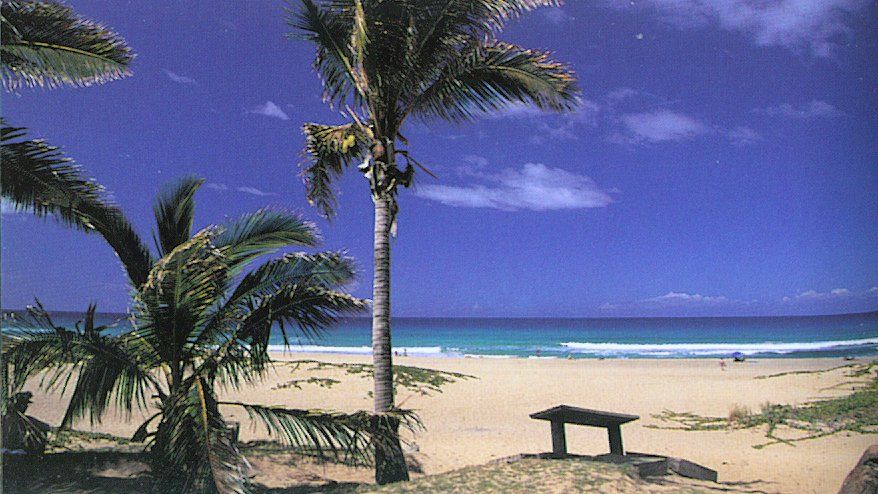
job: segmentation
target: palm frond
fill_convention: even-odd
[[[536,8],[559,6],[562,2],[558,0],[423,0],[415,3],[415,17],[413,21],[417,35],[417,42],[409,57],[409,70],[423,75],[430,72],[433,68],[444,65],[442,61],[456,57],[458,49],[469,40],[489,35],[494,31],[501,29],[506,22]]]
[[[9,126],[0,118],[0,148],[2,196],[11,202],[17,209],[30,211],[40,217],[51,216],[63,224],[88,232],[101,234],[119,257],[132,283],[136,287],[145,281],[152,262],[152,255],[117,206],[107,198],[103,187],[84,176],[82,169],[62,153],[60,149],[41,140],[30,140],[26,138],[26,129]]]
[[[134,55],[123,39],[116,33],[95,22],[79,16],[68,6],[53,2],[19,1],[3,1],[0,10],[0,27],[3,33],[3,42],[0,48],[0,74],[6,87],[13,90],[22,86],[32,87],[39,86],[52,88],[63,85],[84,86],[110,81],[130,75],[129,67]]]
[[[2,144],[2,169],[0,167],[3,197],[11,202],[16,209],[30,211],[41,217],[52,215],[64,224],[88,231],[94,231],[94,226],[82,210],[83,205],[103,202],[105,193],[102,187],[93,181],[84,177],[81,168],[75,164],[71,158],[66,157],[58,147],[52,146],[41,140],[30,140],[25,137],[26,129],[7,126],[5,121],[0,118],[0,144]]]
[[[173,370],[179,373],[189,351],[188,345],[196,330],[206,322],[209,314],[208,310],[221,300],[228,286],[229,276],[224,254],[212,244],[212,238],[216,236],[216,230],[208,228],[198,233],[190,240],[180,245],[155,263],[146,282],[136,295],[136,316],[138,327],[136,333],[150,343]],[[179,384],[180,375],[176,375],[173,385]]]
[[[237,387],[242,381],[251,382],[262,375],[271,360],[268,350],[272,328],[277,325],[284,341],[288,346],[292,330],[310,341],[321,334],[323,330],[336,324],[341,316],[358,314],[367,308],[367,302],[347,294],[323,288],[292,286],[285,287],[276,293],[251,302],[252,306],[234,322],[234,330],[218,334],[226,340],[212,355],[210,359],[206,359],[197,372],[219,379],[221,383]]]
[[[149,427],[152,422],[156,419],[162,416],[162,412],[157,412],[145,420],[136,430],[132,436],[131,441],[134,442],[144,442],[151,436],[155,435],[154,431],[153,433],[149,432]]]
[[[25,413],[31,401],[32,393],[25,391],[14,394],[0,404],[0,417],[2,421],[4,448],[8,450],[22,449],[31,453],[43,453],[47,439],[46,431],[37,424],[40,423]]]
[[[157,383],[150,373],[150,366],[144,364],[155,359],[148,353],[144,355],[126,344],[128,339],[102,334],[106,327],[96,327],[87,323],[85,330],[72,330],[55,325],[47,312],[38,301],[35,307],[29,307],[29,315],[11,327],[4,343],[3,360],[13,368],[13,389],[20,388],[26,380],[44,372],[42,382],[47,389],[59,389],[63,395],[71,379],[76,378],[69,405],[61,424],[64,428],[87,413],[92,423],[98,422],[108,407],[113,403],[119,410],[130,412],[136,407],[145,408],[148,391],[160,391]]]
[[[219,411],[217,400],[210,386],[199,376],[193,376],[176,396],[172,396],[163,406],[161,422],[156,432],[154,446],[152,450],[161,469],[158,485],[160,492],[215,493],[220,494],[244,494],[248,492],[244,461],[229,435],[226,423]]]
[[[194,195],[205,180],[190,176],[188,176],[164,187],[157,197],[153,208],[157,231],[156,245],[160,256],[164,256],[172,251],[177,247],[190,239],[194,215]]]
[[[329,289],[337,289],[343,287],[352,281],[357,271],[355,260],[341,252],[321,252],[316,254],[296,253],[287,254],[281,258],[266,262],[243,278],[229,298],[231,302],[264,297],[274,293],[284,286],[295,285],[317,286]]]
[[[374,446],[391,440],[385,432],[386,428],[375,426],[379,421],[391,417],[399,421],[412,430],[420,428],[420,422],[416,415],[409,411],[394,411],[380,418],[364,411],[347,414],[333,411],[289,409],[279,407],[233,402],[219,402],[223,405],[243,407],[251,420],[262,425],[269,435],[276,438],[281,442],[309,454],[368,465],[374,461]]]
[[[288,340],[287,327],[292,326],[298,334],[310,339],[318,335],[322,329],[336,322],[339,316],[360,311],[365,307],[365,302],[338,291],[352,281],[356,271],[355,261],[341,253],[325,252],[314,254],[294,253],[266,263],[244,276],[227,300],[213,315],[197,338],[196,344],[209,350],[216,359],[216,369],[223,373],[222,381],[237,386],[239,378],[248,381],[260,373],[269,361],[267,351],[273,326],[279,324],[284,340]],[[214,345],[221,345],[217,351],[212,349]],[[315,289],[326,290],[319,293]]]
[[[218,376],[224,384],[238,385],[241,380],[250,381],[260,376],[271,360],[268,351],[272,328],[277,326],[285,344],[289,346],[292,333],[300,336],[311,342],[327,328],[336,325],[340,317],[360,313],[368,307],[367,302],[346,293],[304,283],[300,285],[283,283],[277,290],[259,297],[245,298],[237,304],[227,308],[221,314],[229,319],[217,319],[221,323],[211,328],[210,339],[223,340],[217,350],[211,352],[211,359],[206,359],[198,371],[210,376]]]
[[[313,42],[316,47],[314,68],[322,79],[324,88],[324,99],[331,102],[340,102],[346,97],[351,96],[356,102],[366,99],[362,89],[358,86],[350,50],[351,30],[351,23],[332,9],[323,7],[313,0],[300,0],[299,6],[286,8],[288,25],[295,31],[289,36]]]
[[[336,204],[336,195],[332,183],[339,178],[347,167],[356,161],[366,159],[373,141],[367,129],[355,123],[333,126],[308,123],[302,128],[306,138],[305,154],[307,162],[303,164],[301,173],[306,187],[306,196],[310,204],[316,206],[321,214],[328,218],[333,218]]]
[[[294,285],[285,287],[278,292],[261,299],[246,316],[242,322],[242,334],[248,335],[249,340],[266,341],[272,325],[277,322],[285,344],[289,344],[288,328],[295,328],[297,332],[312,340],[327,328],[336,325],[342,316],[359,314],[368,308],[368,303],[349,294],[328,289],[319,286]]]
[[[485,34],[492,29],[500,29],[509,20],[540,7],[556,7],[562,4],[562,0],[421,0],[416,3],[417,20],[416,27],[419,33],[419,45],[421,50],[434,46],[435,40],[448,39],[457,39]]]
[[[146,282],[150,271],[154,263],[154,257],[147,246],[121,211],[114,207],[109,208],[96,205],[95,209],[85,211],[96,230],[105,240],[119,258],[134,289],[137,290],[142,284]]]
[[[369,43],[369,36],[367,28],[367,22],[362,0],[353,0],[354,4],[353,15],[354,13],[350,39],[349,52],[351,55],[351,62],[355,84],[365,94],[369,89],[368,80],[365,67],[366,59],[366,53]]]
[[[494,41],[472,43],[460,58],[446,67],[441,75],[417,97],[412,106],[413,113],[423,118],[436,117],[455,121],[472,119],[481,114],[503,109],[515,103],[532,104],[543,110],[560,112],[574,109],[579,103],[579,90],[573,72],[562,63],[552,60],[547,53],[523,48],[512,44]]]
[[[321,239],[313,223],[303,220],[297,215],[281,210],[264,208],[253,213],[249,213],[234,221],[223,226],[222,231],[213,241],[215,246],[223,250],[233,275],[237,273],[250,262],[259,257],[273,252],[280,248],[294,246],[315,246]]]

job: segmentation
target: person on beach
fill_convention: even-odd
[[[726,371],[726,363],[724,359],[720,359],[720,360],[719,364],[722,371]]]

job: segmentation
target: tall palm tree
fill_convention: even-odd
[[[0,48],[0,78],[5,89],[13,93],[23,87],[55,88],[61,86],[83,87],[115,80],[129,75],[134,54],[119,35],[95,22],[78,15],[69,7],[60,3],[4,0],[0,6],[0,28],[3,38]],[[81,169],[57,147],[26,137],[26,129],[12,126],[0,117],[0,136],[2,197],[18,209],[31,211],[39,216],[52,216],[65,224],[89,232],[101,233],[108,240],[117,239],[130,229],[115,206],[106,198],[101,187],[84,176]]]
[[[372,339],[375,369],[375,412],[382,413],[391,410],[394,404],[391,368],[390,295],[390,235],[394,233],[398,206],[396,197],[399,185],[410,187],[416,167],[429,173],[405,148],[408,143],[400,132],[408,118],[466,121],[513,104],[530,104],[544,110],[560,112],[574,109],[579,104],[577,83],[570,69],[544,53],[497,40],[496,36],[506,21],[539,6],[557,6],[561,0],[301,0],[289,12],[289,24],[294,28],[293,37],[306,39],[316,45],[315,68],[324,83],[324,100],[345,109],[351,121],[341,125],[305,124],[307,164],[302,168],[308,199],[329,219],[337,206],[332,183],[353,163],[367,177],[374,206],[374,262]],[[398,446],[380,457],[376,469],[376,481],[385,483],[409,478]],[[397,165],[398,156],[407,161],[404,169]]]
[[[12,367],[13,390],[39,373],[46,372],[45,386],[49,389],[72,389],[62,428],[86,416],[95,423],[112,404],[125,411],[146,407],[152,396],[157,412],[138,428],[133,440],[150,440],[153,465],[161,492],[198,492],[247,493],[245,466],[220,411],[220,407],[241,407],[271,434],[294,446],[368,461],[371,457],[370,435],[374,420],[371,413],[346,414],[221,401],[217,394],[220,387],[236,387],[262,379],[272,362],[268,352],[272,327],[279,325],[285,342],[290,331],[312,338],[342,315],[363,311],[366,303],[340,290],[353,279],[355,269],[351,259],[338,252],[289,253],[251,268],[253,261],[286,246],[314,246],[319,240],[314,226],[287,212],[263,209],[221,227],[211,226],[191,235],[195,193],[202,181],[187,177],[159,194],[154,207],[157,260],[151,261],[145,282],[130,279],[135,288],[131,329],[123,332],[94,324],[94,307],[90,307],[83,324],[71,329],[57,326],[39,303],[30,309],[30,317],[7,335],[3,357]]]

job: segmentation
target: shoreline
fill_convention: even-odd
[[[810,352],[804,351],[783,351],[763,352],[753,348],[760,345],[798,345],[798,343],[767,343],[763,344],[743,343],[709,343],[704,346],[716,345],[723,348],[707,350],[702,354],[673,353],[673,349],[648,350],[664,346],[685,347],[693,344],[642,344],[590,343],[586,345],[593,345],[647,347],[643,351],[597,353],[568,350],[559,351],[556,347],[543,347],[527,353],[466,353],[457,348],[448,348],[440,346],[396,347],[393,351],[394,357],[409,358],[478,359],[530,359],[553,360],[690,360],[733,359],[736,353],[748,359],[773,360],[777,359],[788,360],[835,359],[849,360],[878,358],[878,350],[870,348],[878,344],[878,337],[855,340],[845,340],[864,348],[853,347],[847,352],[836,350],[814,350]],[[365,346],[293,345],[287,348],[282,345],[269,345],[269,352],[273,355],[284,355],[371,356],[373,348]],[[811,345],[823,342],[802,342]]]

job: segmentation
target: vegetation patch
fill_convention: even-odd
[[[639,477],[632,467],[571,458],[563,460],[525,459],[509,463],[497,462],[464,468],[445,473],[423,477],[407,482],[381,486],[362,486],[355,492],[380,494],[435,493],[491,493],[530,494],[534,492],[549,493],[584,493],[599,492],[616,493],[629,492],[648,493],[659,492],[696,493],[713,492],[709,486],[702,486],[696,481],[671,477],[647,480]]]
[[[103,433],[72,430],[56,430],[50,431],[47,435],[47,453],[54,453],[93,450],[109,450],[122,451],[132,449],[143,450],[143,445],[138,443],[132,443],[129,439],[121,437]]]
[[[474,376],[460,373],[408,366],[393,366],[393,376],[395,392],[401,388],[422,396],[428,396],[442,392],[442,386],[464,380],[478,379]],[[331,363],[314,360],[298,360],[287,363],[292,367],[293,374],[300,370],[312,371],[323,371],[333,369],[341,369],[346,373],[344,374],[372,380],[374,372],[374,366],[367,364],[339,363]],[[305,379],[296,379],[276,385],[274,389],[280,389],[294,387],[301,390],[303,385],[316,385],[320,387],[329,388],[340,382],[334,379],[315,377]]]
[[[874,361],[866,364],[857,364],[855,363],[838,366],[826,369],[789,371],[773,374],[757,376],[755,379],[767,379],[790,376],[793,375],[804,375],[829,373],[838,370],[847,368],[851,369],[847,377],[861,377],[871,373],[873,368],[878,367],[878,361]]]
[[[839,386],[854,386],[854,392],[845,396],[812,401],[799,406],[764,403],[758,413],[737,405],[731,410],[728,417],[709,417],[686,412],[665,411],[652,417],[670,425],[646,425],[651,428],[696,431],[747,429],[765,427],[765,437],[769,441],[753,446],[758,449],[780,443],[791,445],[796,442],[818,438],[844,432],[866,434],[878,433],[878,377],[873,370],[878,366],[878,361],[863,364],[853,364],[820,371],[798,371],[758,377],[763,378],[783,377],[793,374],[820,373],[849,367],[847,377],[853,379],[866,377],[868,380],[850,380],[842,382]],[[786,437],[780,436],[782,431]]]

